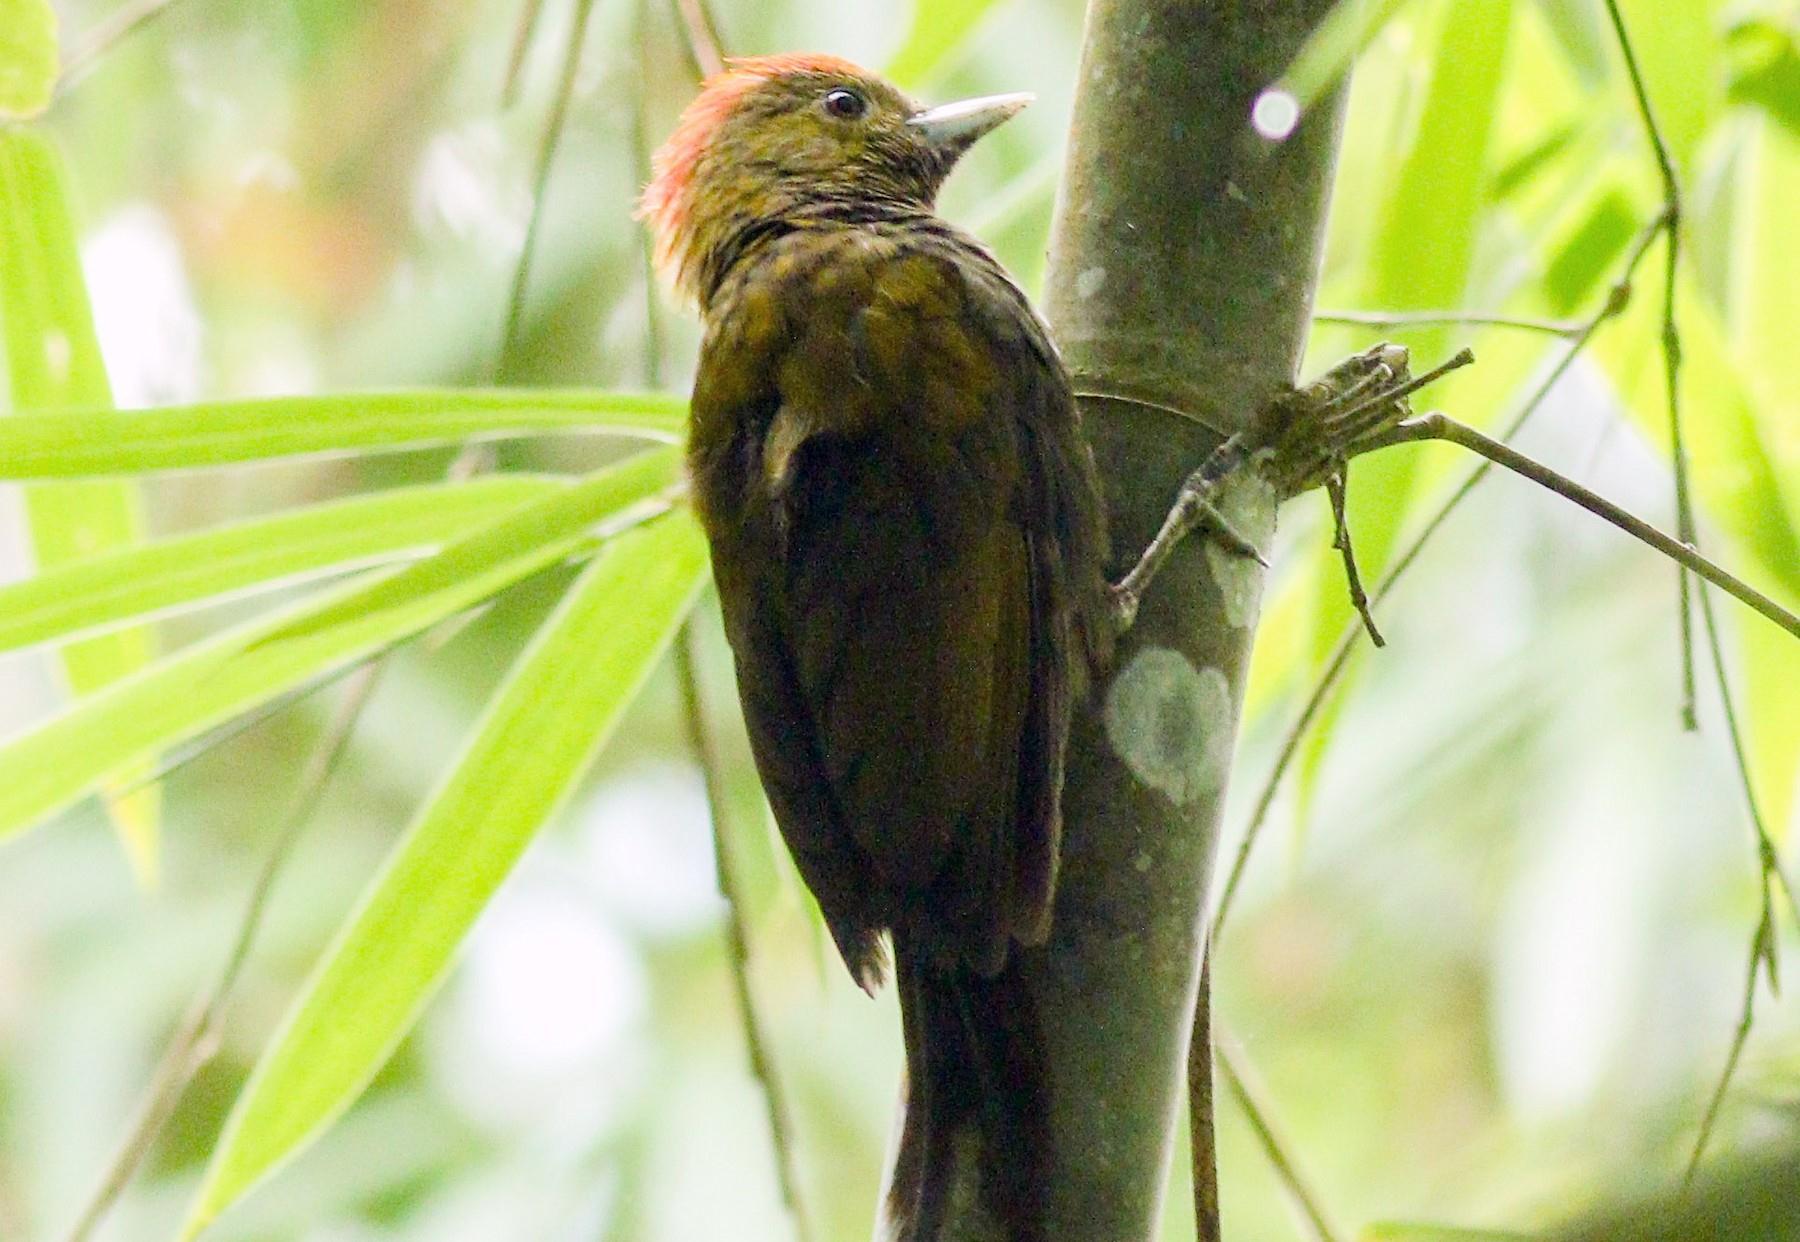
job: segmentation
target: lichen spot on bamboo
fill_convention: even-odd
[[[1226,677],[1216,667],[1198,669],[1179,651],[1152,645],[1136,652],[1107,688],[1103,719],[1110,745],[1136,778],[1180,807],[1220,791],[1224,783],[1232,734],[1232,701]]]

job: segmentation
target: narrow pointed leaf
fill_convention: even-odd
[[[616,467],[597,473],[579,483],[521,507],[500,520],[451,543],[439,553],[348,596],[331,607],[296,620],[262,640],[271,643],[299,639],[337,625],[355,623],[371,613],[403,607],[417,599],[437,593],[453,583],[486,572],[515,556],[520,547],[574,537],[630,504],[673,488],[680,476],[676,451],[665,449],[642,454]]]
[[[133,412],[127,420],[96,410],[0,419],[0,479],[72,478],[203,469],[283,457],[349,454],[365,450],[416,448],[475,440],[551,433],[594,432],[672,441],[681,435],[686,402],[674,396],[581,390],[414,390],[211,402]]]
[[[15,650],[70,635],[92,633],[128,621],[149,618],[258,591],[293,585],[314,577],[374,567],[428,553],[475,528],[492,523],[508,511],[565,486],[554,478],[497,475],[458,484],[431,484],[319,504],[158,541],[138,548],[86,560],[0,588],[0,651]]]
[[[579,547],[584,531],[518,547],[512,557],[430,593],[301,638],[269,644],[268,636],[362,589],[359,582],[266,619],[239,626],[170,656],[105,690],[73,704],[60,715],[0,746],[0,840],[37,822],[95,789],[98,783],[155,752],[197,736],[264,703],[371,656],[485,600],[514,583],[557,562]],[[621,509],[655,494],[652,476],[643,495],[620,495]]]
[[[913,6],[913,16],[905,42],[887,64],[887,76],[910,88],[927,78],[967,41],[976,27],[995,5],[995,0],[920,0]]]
[[[51,103],[58,71],[58,42],[56,17],[49,0],[0,0],[0,119],[25,119],[42,112]]]
[[[17,128],[0,130],[0,312],[12,409],[17,412],[51,412],[71,406],[110,407],[112,395],[89,304],[65,173],[57,152],[44,136]],[[23,491],[31,547],[39,570],[50,570],[138,544],[142,535],[141,499],[135,483],[121,479],[32,484]],[[78,697],[119,680],[152,659],[151,634],[133,627],[66,645],[58,655],[70,692]],[[140,879],[153,881],[157,869],[160,792],[153,784],[108,796],[108,809]],[[110,438],[122,415],[100,414],[101,438]],[[136,785],[135,774],[125,774],[124,783]]]
[[[1409,0],[1340,0],[1319,24],[1274,87],[1292,97],[1301,109],[1311,106],[1335,87],[1359,55]]]
[[[706,580],[706,555],[700,533],[687,514],[675,512],[614,540],[584,573],[515,664],[441,788],[429,799],[329,949],[254,1071],[228,1121],[182,1236],[191,1240],[227,1207],[323,1131],[355,1100],[402,1039],[442,980],[472,926],[533,837],[565,800],[645,682]]]

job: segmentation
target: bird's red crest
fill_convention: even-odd
[[[684,111],[673,133],[652,158],[652,176],[641,195],[635,215],[648,223],[655,238],[658,266],[679,278],[685,231],[691,205],[691,193],[695,170],[706,145],[721,123],[734,112],[744,95],[763,82],[797,72],[866,77],[867,71],[842,58],[820,53],[789,53],[767,56],[729,59],[726,70],[707,79],[698,95]]]

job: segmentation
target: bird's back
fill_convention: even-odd
[[[689,450],[697,503],[707,530],[756,757],[781,828],[853,969],[866,982],[878,968],[874,939],[882,928],[906,927],[932,958],[997,971],[1013,941],[1041,941],[1048,924],[1057,842],[1063,737],[1084,654],[1087,599],[1099,591],[1100,531],[1087,464],[1064,372],[1029,307],[985,251],[932,216],[903,221],[804,224],[745,255],[711,299]]]

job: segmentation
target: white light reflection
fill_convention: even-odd
[[[1301,110],[1295,97],[1284,89],[1270,88],[1259,95],[1252,108],[1252,124],[1259,134],[1272,141],[1282,141],[1291,135],[1299,122]]]

